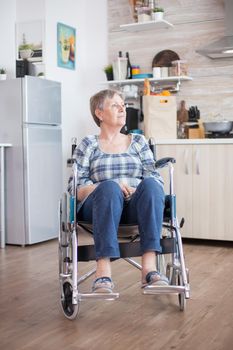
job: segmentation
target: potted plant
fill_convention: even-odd
[[[31,44],[29,44],[25,42],[23,44],[19,45],[19,53],[21,58],[23,59],[27,59],[31,57],[32,57],[33,53],[34,53],[33,50],[33,45]]]
[[[160,7],[155,7],[152,11],[152,20],[154,20],[159,21],[163,19],[164,11],[164,9]]]
[[[6,73],[6,69],[2,68],[0,68],[0,80],[6,80],[6,75],[7,77]]]
[[[41,78],[45,78],[45,76],[44,72],[39,72],[37,75],[37,77]]]
[[[106,75],[108,81],[113,80],[113,68],[112,64],[110,64],[104,67],[104,71]]]

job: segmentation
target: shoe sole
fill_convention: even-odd
[[[97,288],[92,291],[94,293],[101,293],[110,294],[114,292],[109,288],[106,288],[100,287],[101,288]]]

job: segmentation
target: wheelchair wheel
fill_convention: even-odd
[[[71,320],[75,319],[77,317],[79,310],[79,300],[77,304],[73,304],[72,301],[72,294],[73,290],[71,282],[66,280],[63,284],[62,286],[63,290],[61,298],[61,304],[62,310],[66,318],[70,319]]]
[[[186,303],[185,294],[183,293],[179,293],[181,294],[178,294],[179,305],[180,307],[180,311],[184,311],[186,307]]]
[[[183,292],[184,293],[179,293],[178,295],[178,299],[179,303],[180,311],[184,311],[186,307],[186,302],[185,293]],[[179,272],[177,276],[177,285],[181,286],[183,285],[182,280],[181,273]]]

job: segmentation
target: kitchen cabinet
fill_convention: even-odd
[[[174,177],[174,187],[177,198],[177,212],[179,220],[183,217],[185,218],[185,224],[182,230],[182,237],[224,240],[233,240],[232,224],[233,192],[233,144],[174,144],[170,145],[157,145],[157,159],[168,155],[176,158]],[[162,175],[166,178],[167,176],[163,170]]]

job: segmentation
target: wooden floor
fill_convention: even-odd
[[[113,275],[116,286],[116,290],[120,292],[120,299],[116,301],[85,301],[81,303],[79,317],[74,321],[70,321],[64,318],[59,306],[59,295],[57,245],[56,240],[30,247],[19,247],[9,246],[0,252],[0,349],[15,350],[29,349],[40,350],[60,349],[64,350],[145,350],[173,349],[192,350],[233,350],[233,245],[221,244],[215,245],[210,243],[185,241],[184,245],[186,264],[190,271],[191,293],[191,299],[187,301],[187,307],[184,313],[179,311],[177,295],[150,296],[141,294],[140,285],[140,272],[121,259],[113,263]],[[80,272],[86,272],[93,263],[81,263]],[[91,284],[91,279],[81,287],[89,291]]]

